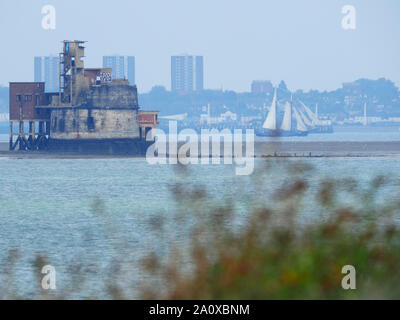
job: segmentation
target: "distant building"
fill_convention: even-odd
[[[45,92],[59,92],[59,56],[38,56],[34,58],[34,82],[45,82]]]
[[[260,93],[272,94],[274,89],[272,84],[271,81],[265,81],[255,80],[257,81],[253,81],[251,85],[251,92],[259,94]]]
[[[171,56],[171,90],[174,91],[186,92],[195,91],[199,91],[203,90],[203,56],[180,55],[178,56]]]
[[[229,110],[225,112],[220,114],[220,116],[214,117],[211,116],[210,104],[207,105],[209,106],[203,106],[202,110],[208,112],[204,114],[200,114],[200,125],[209,124],[207,125],[216,124],[229,122],[236,121],[238,120],[237,114],[230,111]]]
[[[42,82],[44,74],[43,69],[43,57],[34,57],[34,81],[37,82]]]
[[[133,56],[128,56],[127,59],[126,66],[127,64],[127,69],[126,74],[127,78],[131,85],[134,85],[135,83],[135,57]]]
[[[127,79],[131,85],[135,84],[135,56],[124,56],[114,55],[112,56],[103,56],[103,68],[112,68],[112,79]]]

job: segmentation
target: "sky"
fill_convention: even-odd
[[[170,56],[184,53],[204,56],[204,88],[234,90],[240,92],[249,91],[252,80],[270,80],[276,85],[283,79],[290,90],[335,90],[344,83],[363,78],[377,79],[383,77],[393,80],[400,88],[400,0],[394,0],[172,0],[147,0],[138,1],[114,0],[110,1],[96,0],[0,0],[0,25],[1,39],[0,62],[0,86],[15,81],[33,81],[33,57],[60,53],[62,40],[86,40],[85,67],[102,67],[102,56],[111,54],[132,55],[136,56],[136,80],[139,92],[147,92],[155,85],[162,85],[170,90]],[[352,5],[356,10],[356,29],[348,30],[342,29],[342,8],[346,5]],[[56,11],[56,26],[54,30],[42,29],[42,6],[53,5]]]

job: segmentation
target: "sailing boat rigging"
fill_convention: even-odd
[[[283,120],[278,128],[277,109],[277,91],[275,87],[272,103],[266,119],[263,124],[262,129],[256,132],[256,135],[261,136],[304,136],[308,134],[308,130],[296,108],[293,105],[293,101],[292,97],[291,100],[286,102],[284,106],[284,111]]]
[[[303,116],[304,121],[307,126],[309,126],[309,133],[332,133],[333,131],[332,122],[329,120],[323,120],[319,119],[318,114],[318,104],[316,104],[316,112],[314,113],[301,101],[300,100],[300,104],[308,118],[304,115],[303,111],[300,108],[299,110]],[[311,125],[307,122],[311,121]]]

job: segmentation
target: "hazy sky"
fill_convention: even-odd
[[[205,88],[217,89],[221,87],[238,91],[250,91],[251,80],[260,79],[271,80],[276,84],[283,78],[290,89],[337,89],[343,82],[352,81],[362,77],[372,78],[387,77],[400,86],[400,0],[281,0],[148,0],[138,1],[116,0],[98,1],[82,0],[0,0],[0,21],[1,39],[0,62],[0,84],[6,85],[11,81],[33,81],[33,57],[37,55],[59,54],[62,40],[87,40],[85,66],[90,67],[102,66],[102,55],[116,54],[136,56],[136,80],[140,92],[147,91],[154,85],[159,84],[170,88],[170,55],[186,53],[204,56]],[[41,25],[42,18],[41,9],[46,4],[52,4],[56,10],[56,30],[44,30]],[[356,8],[356,30],[344,30],[341,25],[343,6],[349,4]]]

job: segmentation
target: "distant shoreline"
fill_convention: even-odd
[[[322,142],[290,141],[273,141],[269,142],[263,141],[256,141],[254,148],[255,149],[254,156],[257,158],[300,158],[345,157],[358,157],[362,158],[373,157],[395,157],[400,156],[400,141],[372,141],[368,142],[352,141],[347,142],[327,141]],[[38,151],[31,152],[29,151],[8,151],[8,143],[0,142],[0,158],[31,159],[101,159],[124,158],[145,158],[142,156],[126,155],[88,154],[66,153]]]

